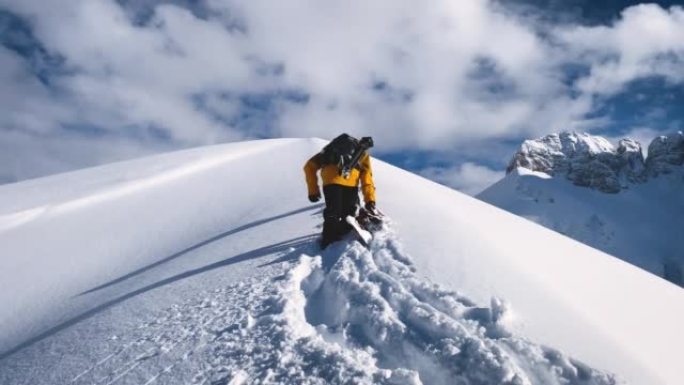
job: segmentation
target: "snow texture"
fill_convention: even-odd
[[[167,383],[207,384],[413,384],[616,384],[614,377],[595,370],[559,352],[511,335],[505,326],[510,310],[504,301],[492,299],[490,307],[481,307],[459,294],[418,278],[410,258],[400,251],[400,245],[389,229],[378,232],[369,249],[350,239],[335,244],[318,256],[300,255],[296,262],[284,262],[272,271],[277,275],[269,279],[249,279],[228,287],[205,293],[199,299],[170,307],[136,328],[129,335],[111,338],[117,343],[72,378],[62,379],[71,384],[138,384]]]
[[[401,384],[482,383],[590,383],[679,384],[684,295],[679,288],[605,254],[477,200],[374,159],[374,168],[380,208],[393,219],[392,229],[381,230],[367,250],[350,238],[321,252],[315,243],[320,230],[322,205],[308,205],[301,167],[325,143],[319,140],[291,139],[257,141],[194,149],[2,186],[0,195],[0,383],[4,384],[297,383],[376,383]]]

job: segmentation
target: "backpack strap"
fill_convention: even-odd
[[[369,148],[373,147],[373,141],[371,137],[364,137],[359,141],[358,145],[353,154],[349,163],[344,165],[340,170],[340,174],[346,179],[350,176],[351,171],[353,168],[357,168],[361,170],[359,162]]]

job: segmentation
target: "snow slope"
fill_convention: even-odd
[[[677,284],[683,285],[682,273],[684,269],[684,249],[681,245],[682,230],[684,226],[684,217],[677,213],[684,213],[684,172],[659,177],[644,184],[638,184],[615,195],[575,186],[568,181],[519,168],[480,194],[478,198],[609,253]]]
[[[589,135],[562,133],[559,138],[569,142],[574,139],[589,149],[592,142],[607,144],[591,153],[566,146],[559,150],[558,135],[551,135],[535,140],[526,141],[513,159],[507,176],[478,195],[479,199],[526,218],[629,262],[681,286],[684,285],[684,249],[681,242],[684,225],[684,168],[681,164],[682,150],[676,148],[677,143],[683,143],[681,133],[655,139],[649,147],[649,156],[644,163],[639,143],[623,139],[618,151],[603,138]],[[661,148],[661,143],[673,144],[669,152]],[[625,143],[631,143],[632,151],[627,151]],[[672,158],[670,165],[666,160],[668,156]],[[613,165],[613,171],[606,165]]]
[[[354,242],[335,244],[322,253],[316,245],[321,205],[308,205],[301,167],[306,159],[324,145],[320,140],[284,139],[240,143],[189,150],[49,177],[0,187],[0,384],[105,383],[367,383],[424,384],[550,383],[601,384],[619,382],[638,384],[677,384],[679,380],[679,346],[684,346],[684,296],[680,289],[612,257],[491,206],[381,162],[374,163],[380,207],[393,219],[391,225],[380,232],[369,250]]]

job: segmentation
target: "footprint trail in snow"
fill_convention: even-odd
[[[199,300],[171,307],[121,341],[121,346],[72,379],[71,384],[286,384],[458,384],[566,384],[593,385],[618,383],[614,377],[589,367],[557,351],[512,335],[505,326],[509,310],[504,302],[493,298],[489,307],[481,307],[459,294],[423,280],[415,272],[411,260],[401,249],[391,230],[386,228],[377,232],[368,249],[357,242],[341,242],[330,246],[319,256],[302,254],[296,262],[284,262],[275,267],[274,279],[252,278],[235,285],[208,293]]]

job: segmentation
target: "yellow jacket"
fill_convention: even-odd
[[[309,195],[320,195],[317,172],[321,169],[321,175],[324,186],[334,184],[353,187],[357,187],[360,179],[364,202],[375,202],[375,189],[372,177],[372,173],[370,157],[366,151],[361,158],[357,167],[353,168],[350,175],[347,179],[340,175],[337,165],[331,164],[323,166],[320,162],[320,154],[316,154],[306,162],[304,169]]]

